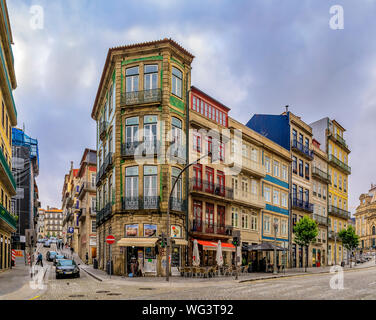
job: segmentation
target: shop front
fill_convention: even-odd
[[[200,265],[205,267],[208,266],[216,266],[216,255],[218,244],[218,242],[203,240],[197,240],[200,257]],[[224,242],[221,242],[221,246],[223,258],[224,266],[232,265],[233,261],[233,253],[235,254],[236,250],[235,246],[232,244]],[[193,244],[194,239],[192,239],[192,248]]]

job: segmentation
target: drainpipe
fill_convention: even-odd
[[[189,162],[189,112],[190,104],[189,95],[191,90],[189,89],[188,91],[188,71],[186,74],[186,164],[190,163]],[[186,179],[185,181],[186,199],[185,217],[186,223],[186,229],[185,231],[186,235],[186,239],[188,242],[189,222],[189,189],[189,170],[185,173]],[[185,263],[187,266],[188,262],[188,246],[189,248],[188,244],[186,247],[185,254]]]

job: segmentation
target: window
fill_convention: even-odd
[[[177,118],[173,117],[171,122],[172,126],[171,134],[172,132],[172,142],[174,146],[173,150],[175,150],[181,146],[182,146],[182,121]]]
[[[337,174],[338,173],[334,172],[334,187],[337,187]]]
[[[172,69],[172,93],[177,96],[181,98],[182,96],[182,72],[178,69],[174,67]],[[203,110],[200,112],[203,113]]]
[[[271,173],[271,171],[270,158],[267,156],[265,156],[265,163],[266,173]]]
[[[297,197],[297,186],[298,185],[294,184],[292,186],[292,193],[293,199],[296,199]]]
[[[270,216],[264,216],[264,231],[266,232],[270,232]]]
[[[281,205],[286,208],[287,208],[288,204],[287,206],[287,194],[282,192],[281,195]]]
[[[257,190],[258,188],[258,184],[256,180],[252,179],[251,180],[251,192],[253,195],[257,195],[258,194]]]
[[[274,167],[273,165],[274,169],[274,175],[275,177],[279,177],[279,163],[278,161],[274,161]]]
[[[144,116],[144,144],[147,149],[151,151],[147,153],[154,153],[156,147],[157,135],[157,116],[149,115],[151,116]]]
[[[264,197],[265,201],[270,202],[271,202],[271,191],[270,187],[266,186],[264,186]]]
[[[310,179],[310,175],[309,170],[310,172],[309,168],[309,164],[307,162],[305,165],[305,179],[309,180]]]
[[[206,232],[211,233],[215,232],[214,231],[214,204],[210,203],[206,203],[205,219],[206,225]]]
[[[174,184],[176,180],[177,180],[176,184],[174,189],[173,196],[176,200],[181,201],[182,199],[182,179],[181,175],[177,181],[178,174],[179,175],[181,171],[179,168],[172,167],[172,185]]]
[[[137,66],[138,67],[133,67],[126,69],[126,92],[131,92],[138,91],[139,89],[139,67]]]
[[[127,148],[132,148],[136,142],[137,143],[139,140],[138,136],[139,122],[139,118],[137,117],[131,117],[133,118],[128,118],[126,119],[125,136],[125,140]]]
[[[340,174],[338,178],[339,189],[342,190],[342,177]]]
[[[92,174],[91,177],[91,186],[94,187],[96,186],[96,178],[95,174]]]
[[[288,180],[287,173],[287,167],[286,165],[282,165],[282,180],[286,181]]]
[[[242,229],[249,229],[249,220],[248,222],[249,217],[247,213],[245,213],[244,209],[242,212]]]
[[[214,169],[209,167],[207,167],[205,168],[206,180],[206,186],[205,191],[208,192],[213,193],[214,191]]]
[[[212,141],[212,137],[208,136],[210,137],[207,137],[207,153],[212,153],[212,145],[213,145]]]
[[[301,134],[299,134],[299,141],[301,146],[303,146],[303,135]]]
[[[238,209],[234,207],[232,207],[232,226],[237,228],[238,226]]]
[[[220,142],[219,145],[219,159],[222,161],[224,161],[225,155],[225,144],[222,142]]]
[[[253,231],[257,231],[258,229],[258,219],[257,215],[252,214],[251,217],[251,230]]]
[[[198,151],[196,152],[201,152],[201,137],[199,133],[195,132],[193,134],[193,150]]]
[[[293,141],[297,141],[297,132],[294,128],[292,131]]]
[[[303,161],[299,159],[299,174],[302,178],[303,176]]]
[[[194,95],[192,99],[193,100],[192,107],[193,110],[196,111],[196,107],[197,99]]]
[[[287,222],[284,218],[282,221],[281,219],[281,234],[283,235],[287,235]]]
[[[218,226],[221,230],[222,231],[226,231],[224,230],[225,226],[225,207],[223,206],[217,206],[217,222]]]
[[[216,194],[218,194],[222,196],[225,196],[225,176],[223,172],[218,170],[217,171],[217,185],[218,183],[216,190]]]
[[[279,202],[279,191],[277,190],[273,190],[273,204],[277,205],[281,204]]]
[[[307,149],[308,151],[309,147],[309,139],[307,138],[305,138],[305,146]]]
[[[193,166],[193,181],[194,179],[193,188],[196,190],[202,190],[202,166],[201,164],[197,164]]]
[[[92,233],[96,233],[96,220],[92,220],[91,231]]]
[[[144,200],[146,196],[148,199],[149,197],[149,199],[157,197],[157,166],[144,166]]]
[[[136,166],[132,167],[127,167],[125,170],[126,177],[125,178],[125,188],[126,198],[133,199],[138,199],[139,194],[138,185],[138,181],[139,177],[138,172],[138,168],[139,167]]]
[[[292,158],[292,167],[293,173],[295,173],[296,175],[297,171],[297,159],[294,155]]]
[[[202,231],[202,202],[200,201],[194,201],[193,204],[193,231]]]
[[[152,90],[157,88],[158,70],[158,65],[145,65],[144,68],[144,90]]]
[[[258,151],[257,153],[257,149],[253,148],[251,148],[251,160],[256,162],[258,161],[257,157]]]
[[[347,180],[345,177],[343,181],[343,186],[344,192],[347,192]]]

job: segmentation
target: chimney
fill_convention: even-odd
[[[73,161],[71,161],[71,168],[70,168],[72,171],[73,167]]]
[[[289,105],[287,105],[285,106],[286,110],[286,113],[288,113],[288,111]]]

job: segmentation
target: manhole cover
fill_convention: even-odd
[[[74,298],[79,297],[84,297],[84,295],[78,294],[76,295],[70,295],[68,296]]]
[[[153,290],[153,288],[139,288],[139,290]]]
[[[107,293],[111,291],[102,290],[98,290],[100,291],[96,291],[96,293]]]
[[[118,296],[122,294],[118,293],[109,293],[106,295],[113,296]]]

